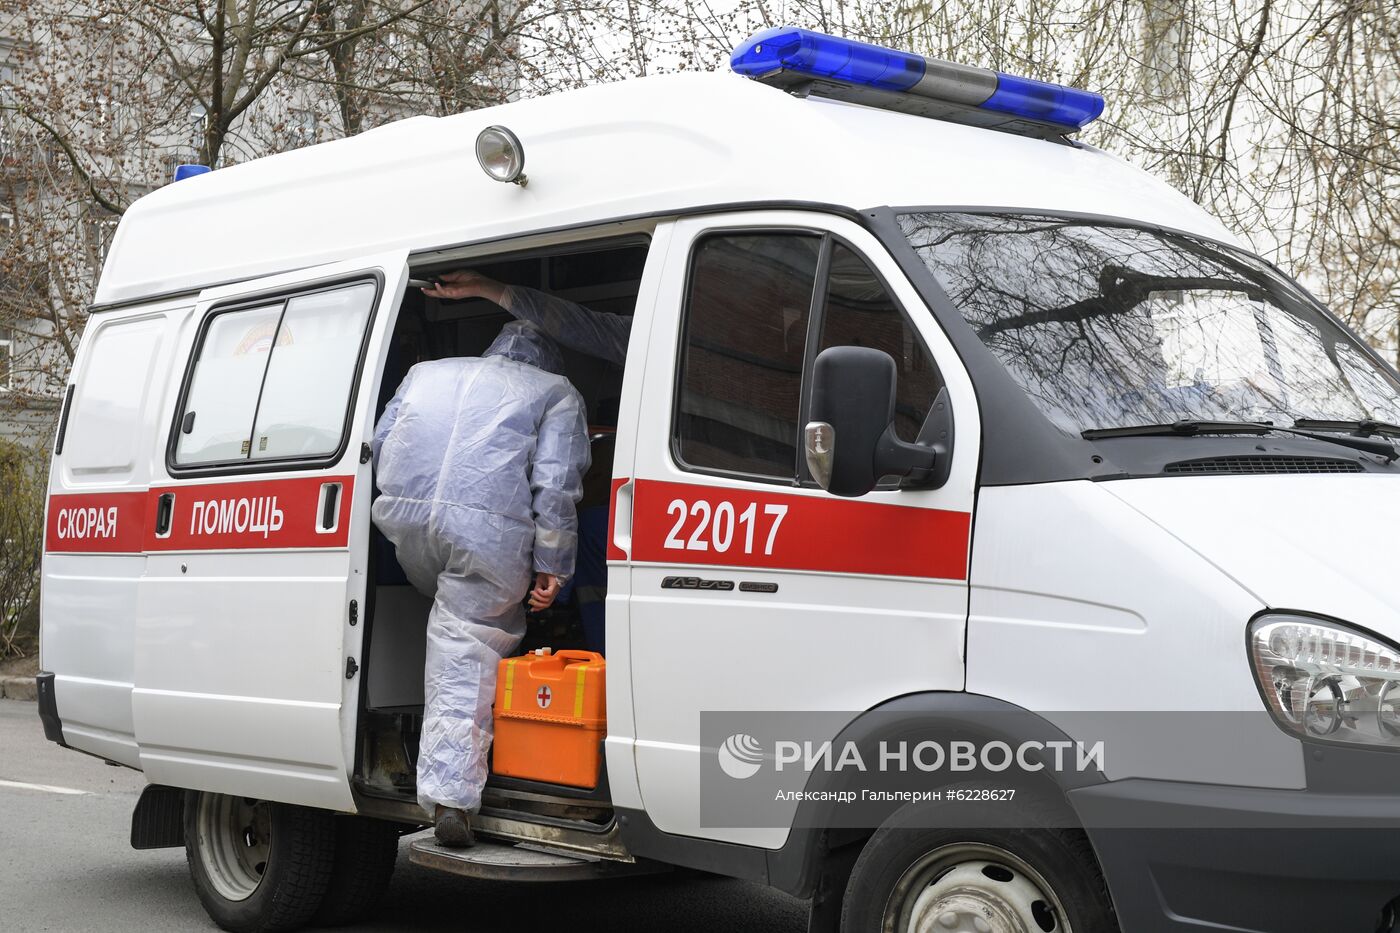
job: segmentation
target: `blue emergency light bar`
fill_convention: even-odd
[[[192,177],[211,172],[211,167],[200,164],[180,164],[176,166],[173,180],[177,182]]]
[[[1101,116],[1105,98],[1092,92],[970,66],[960,65],[796,27],[785,26],[763,30],[744,41],[732,52],[731,67],[736,73],[792,90],[916,112],[964,123],[1042,135],[1048,130],[1059,136],[1075,131]]]

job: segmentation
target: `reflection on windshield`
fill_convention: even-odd
[[[1355,340],[1265,265],[1240,252],[1185,236],[1060,218],[1029,215],[926,212],[899,216],[903,232],[968,323],[1047,416],[1071,435],[1089,429],[1200,419],[1290,423],[1299,418],[1400,420],[1400,383],[1361,350]]]

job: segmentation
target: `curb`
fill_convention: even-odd
[[[17,676],[5,676],[0,678],[0,697],[9,699],[33,701],[37,699],[37,685],[35,677]]]

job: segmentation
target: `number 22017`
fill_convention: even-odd
[[[676,519],[664,543],[665,548],[698,551],[713,550],[718,553],[726,553],[735,545],[737,537],[742,537],[742,553],[754,554],[755,538],[759,521],[759,505],[753,502],[737,514],[734,504],[726,500],[712,506],[709,501],[699,500],[689,503],[681,499],[674,499],[668,504],[667,513]],[[762,515],[767,527],[762,554],[772,555],[780,526],[788,511],[788,506],[783,504],[768,504],[762,507]],[[686,522],[692,518],[698,519],[688,537],[684,538]]]

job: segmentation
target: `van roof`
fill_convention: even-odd
[[[126,212],[109,252],[94,301],[103,304],[183,291],[400,248],[431,249],[623,218],[747,203],[801,202],[861,209],[879,206],[974,206],[1099,214],[1174,228],[1229,242],[1236,241],[1217,220],[1162,182],[1093,147],[1063,144],[818,98],[803,99],[731,73],[688,73],[636,79],[570,91],[441,118],[414,117],[343,139],[235,165],[163,187],[140,199]],[[523,143],[529,184],[524,187],[492,181],[477,165],[473,145],[480,130],[495,123],[511,128]]]

